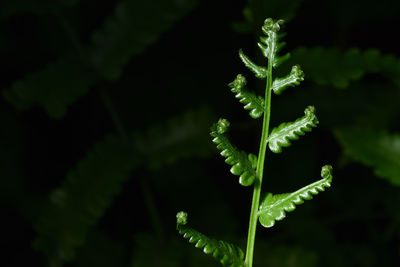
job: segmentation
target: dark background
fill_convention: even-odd
[[[383,55],[400,53],[397,38],[400,23],[398,1],[227,1],[168,0],[138,1],[90,1],[67,0],[52,1],[4,0],[0,4],[0,56],[2,68],[0,83],[3,93],[0,102],[0,148],[1,206],[3,255],[1,266],[129,266],[218,266],[217,262],[189,244],[175,232],[175,213],[183,209],[190,214],[190,226],[211,237],[229,241],[245,249],[252,188],[241,187],[210,141],[209,128],[220,116],[231,121],[229,136],[233,144],[248,152],[257,153],[262,120],[250,119],[227,86],[240,72],[246,76],[250,88],[262,95],[264,86],[242,65],[236,53],[240,47],[259,64],[266,64],[255,45],[264,19],[270,17],[286,19],[286,52],[302,46],[332,48],[329,59],[317,55],[310,58],[299,52],[277,72],[277,76],[287,73],[292,64],[304,65],[306,80],[298,87],[290,88],[280,96],[273,95],[271,126],[299,118],[307,105],[315,105],[321,125],[278,154],[267,153],[264,192],[291,192],[318,179],[321,166],[328,163],[334,166],[334,180],[332,188],[288,214],[286,219],[270,229],[257,228],[255,266],[395,266],[400,258],[400,230],[399,187],[375,174],[373,166],[343,153],[345,144],[338,141],[337,131],[350,125],[392,132],[400,131],[399,84],[400,68],[367,66],[359,62],[341,61],[348,49],[356,47],[362,51],[376,47]],[[400,168],[400,149],[397,145],[397,153],[386,156]],[[391,57],[382,64],[399,66],[397,58]],[[388,153],[384,152],[374,158],[379,162]]]

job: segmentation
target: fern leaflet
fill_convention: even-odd
[[[321,176],[324,178],[320,180],[302,188],[292,193],[273,195],[270,193],[268,193],[262,202],[259,209],[259,220],[261,224],[265,227],[272,227],[275,223],[276,220],[283,220],[286,216],[285,212],[290,212],[294,210],[297,205],[304,203],[304,200],[308,200],[312,199],[312,195],[315,195],[325,190],[326,188],[331,186],[332,178],[332,168],[329,164],[322,167]]]
[[[315,114],[315,108],[312,106],[308,106],[305,111],[305,115],[293,122],[285,122],[281,124],[277,127],[272,130],[268,138],[268,145],[271,151],[275,153],[279,153],[282,151],[282,147],[289,147],[291,144],[290,140],[296,140],[301,136],[305,134],[305,132],[310,132],[312,129],[312,127],[316,127],[319,122]]]
[[[214,137],[212,141],[216,144],[218,149],[221,150],[221,155],[226,158],[225,162],[230,165],[233,165],[230,170],[232,174],[240,176],[239,183],[244,186],[250,186],[254,182],[256,175],[255,169],[257,162],[257,157],[253,154],[246,155],[244,151],[239,150],[231,144],[229,140],[224,134],[229,127],[230,123],[225,119],[220,119],[217,123],[212,126],[210,135]]]
[[[304,74],[303,72],[298,65],[294,65],[291,70],[290,74],[283,78],[277,78],[273,81],[272,88],[275,94],[279,95],[280,94],[290,86],[295,86],[300,84],[300,82],[304,80]]]
[[[244,254],[242,250],[238,247],[232,244],[219,240],[211,239],[195,230],[190,228],[186,226],[187,222],[187,213],[181,211],[177,213],[177,229],[184,238],[189,239],[189,243],[195,244],[195,247],[202,249],[205,254],[210,254],[224,266],[233,267],[244,267]]]
[[[265,79],[267,75],[267,70],[265,67],[259,66],[254,63],[243,53],[242,49],[240,49],[239,52],[239,56],[242,61],[246,67],[250,69],[255,75],[256,77],[261,79]]]
[[[262,115],[264,111],[264,101],[263,97],[259,96],[258,96],[253,92],[248,91],[244,89],[245,86],[247,82],[246,81],[245,77],[240,74],[239,74],[234,81],[229,84],[230,87],[232,92],[236,93],[235,97],[241,100],[239,102],[245,104],[244,109],[246,110],[250,110],[249,114],[252,118],[256,119],[262,116]]]

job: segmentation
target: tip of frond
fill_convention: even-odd
[[[230,123],[227,119],[221,118],[217,123],[217,131],[220,135],[221,134],[225,133],[228,129],[230,125]]]
[[[322,167],[321,172],[321,177],[325,179],[332,180],[333,177],[332,174],[333,169],[331,165],[326,165]]]
[[[181,211],[177,213],[176,216],[177,221],[177,225],[186,225],[188,220],[188,214],[186,212],[182,211]]]
[[[278,20],[274,20],[271,18],[267,18],[264,22],[262,29],[265,34],[267,34],[270,32],[277,32],[280,30],[280,26],[283,25],[284,21],[285,20],[280,19]]]

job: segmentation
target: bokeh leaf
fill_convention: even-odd
[[[120,192],[122,182],[128,179],[131,170],[137,166],[139,161],[132,152],[133,150],[127,146],[116,137],[108,136],[104,141],[97,144],[77,166],[68,173],[67,178],[60,187],[52,192],[50,196],[51,200],[48,206],[44,209],[42,214],[35,223],[35,229],[40,236],[34,242],[34,247],[38,250],[46,254],[47,258],[54,264],[73,259],[75,255],[75,250],[85,242],[86,235],[88,231],[97,221],[103,214],[114,198]]]
[[[332,85],[339,88],[344,88],[348,87],[351,81],[360,80],[366,73],[379,73],[393,81],[400,86],[400,60],[392,55],[386,55],[375,49],[370,49],[362,51],[356,48],[343,51],[337,48],[314,47],[310,48],[301,47],[293,51],[289,64],[299,64],[309,79],[320,85]]]
[[[400,135],[396,134],[390,134],[385,131],[381,131],[372,129],[366,129],[354,127],[348,128],[339,128],[334,131],[336,136],[343,148],[344,153],[352,159],[373,168],[376,175],[387,180],[394,185],[400,186]]]

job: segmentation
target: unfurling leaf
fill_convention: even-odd
[[[257,44],[265,57],[271,62],[273,67],[276,68],[285,61],[290,58],[290,54],[288,53],[283,56],[278,56],[277,53],[285,46],[284,42],[279,43],[280,39],[285,35],[276,33],[280,30],[280,26],[285,22],[283,20],[279,20],[275,21],[269,18],[264,21],[264,25],[261,30],[268,36],[266,37],[260,37],[261,42]]]
[[[291,144],[290,140],[297,140],[301,136],[305,134],[305,132],[310,132],[312,129],[312,127],[316,127],[319,122],[315,114],[315,108],[312,106],[308,106],[305,111],[305,115],[293,122],[286,122],[281,124],[277,127],[272,130],[268,138],[268,144],[271,151],[275,153],[279,153],[282,151],[282,147],[289,147]]]
[[[187,222],[187,213],[181,211],[177,213],[177,229],[181,235],[182,234],[184,238],[189,239],[189,243],[195,244],[195,247],[202,249],[205,254],[210,254],[224,266],[233,267],[244,267],[244,254],[242,250],[238,247],[232,244],[219,240],[211,239],[195,230],[190,228],[186,226]]]
[[[303,72],[298,65],[294,65],[296,66],[293,66],[291,71],[290,74],[285,77],[281,78],[277,78],[273,81],[272,88],[275,94],[279,95],[280,94],[290,86],[295,86],[300,84],[300,82],[304,80],[304,74]]]
[[[265,67],[259,66],[254,63],[243,53],[242,49],[240,49],[239,52],[239,56],[242,61],[246,67],[250,69],[255,75],[256,77],[261,79],[265,79],[267,75],[267,70]]]
[[[232,174],[240,176],[239,183],[244,186],[250,186],[254,182],[256,175],[255,169],[257,160],[255,155],[251,154],[247,155],[244,151],[239,150],[231,144],[228,138],[224,134],[229,127],[229,122],[225,119],[220,119],[217,123],[212,126],[210,135],[214,138],[212,141],[216,144],[218,149],[221,150],[221,155],[226,158],[225,162],[232,166],[230,170]]]
[[[232,88],[231,91],[237,94],[234,96],[239,99],[241,103],[245,104],[244,109],[246,110],[250,110],[250,116],[255,119],[261,117],[264,111],[264,101],[263,97],[259,96],[258,96],[253,92],[248,91],[244,89],[245,85],[246,85],[246,81],[245,77],[240,74],[239,74],[234,81],[228,85]]]
[[[268,193],[264,199],[261,204],[258,212],[259,216],[260,223],[265,227],[272,227],[275,223],[276,220],[283,220],[286,216],[285,212],[289,212],[294,211],[297,205],[304,203],[304,200],[308,200],[312,199],[312,195],[316,195],[320,192],[324,191],[326,188],[331,186],[332,178],[332,168],[329,164],[322,167],[321,173],[322,179],[309,185],[302,188],[292,193],[281,194],[275,195]]]

